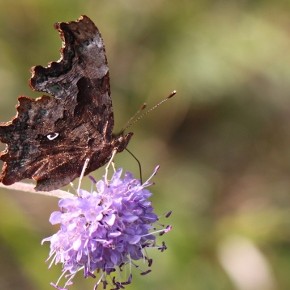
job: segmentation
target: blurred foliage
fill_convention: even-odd
[[[174,230],[163,238],[167,241],[168,249],[164,254],[152,253],[154,259],[153,272],[146,277],[135,275],[133,283],[128,289],[193,289],[197,290],[218,289],[263,290],[290,289],[290,129],[290,1],[222,1],[186,0],[178,1],[160,0],[150,1],[128,0],[20,0],[16,1],[0,0],[0,121],[6,121],[15,115],[16,96],[20,95],[37,96],[41,95],[31,91],[27,84],[30,66],[44,64],[59,58],[60,39],[52,26],[54,22],[74,20],[82,14],[88,15],[99,27],[105,41],[111,76],[111,85],[117,132],[145,101],[152,105],[175,89],[179,94],[132,128],[135,134],[129,146],[142,164],[144,177],[148,176],[157,163],[162,167],[156,176],[153,199],[157,212],[163,213],[172,208],[174,213],[170,219]],[[48,245],[40,246],[41,239],[55,232],[48,222],[49,213],[56,209],[57,200],[20,193],[1,190],[0,201],[0,251],[0,289],[43,290],[52,289],[48,282],[57,280],[60,269],[48,269],[44,261],[48,253]],[[136,162],[125,152],[116,157],[116,165],[139,174]],[[80,279],[72,289],[91,289],[93,281]],[[101,168],[95,176],[104,174]]]

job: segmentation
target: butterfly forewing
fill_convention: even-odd
[[[3,183],[8,185],[26,178],[32,178],[37,180],[37,190],[52,190],[67,184],[80,175],[86,158],[90,160],[85,173],[87,174],[105,164],[111,157],[113,150],[120,152],[125,149],[131,137],[132,133],[122,136],[112,136],[114,122],[110,92],[109,73],[103,40],[98,30],[92,21],[87,16],[82,16],[79,20],[66,23],[62,22],[55,25],[58,30],[63,41],[60,61],[52,62],[46,67],[38,66],[32,68],[32,76],[30,82],[31,87],[35,90],[49,94],[51,96],[43,96],[35,100],[27,97],[19,97],[16,117],[9,123],[0,123],[0,140],[9,146],[1,153],[0,158],[4,163],[0,179]]]

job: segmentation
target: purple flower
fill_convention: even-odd
[[[110,283],[114,285],[114,289],[120,289],[131,282],[132,274],[127,277],[125,281],[118,281],[113,272],[120,270],[127,264],[138,267],[133,260],[146,259],[149,268],[153,262],[148,257],[144,248],[155,247],[162,251],[166,249],[165,243],[157,247],[155,240],[155,234],[163,234],[171,230],[170,226],[165,227],[161,225],[161,229],[152,226],[158,219],[148,198],[151,196],[151,192],[146,188],[151,185],[150,180],[156,173],[158,169],[157,167],[151,177],[143,185],[127,171],[122,179],[122,169],[118,169],[113,175],[109,183],[106,178],[94,183],[96,188],[90,193],[84,190],[80,189],[76,197],[61,199],[59,203],[60,210],[52,213],[50,219],[51,224],[60,224],[60,231],[42,241],[50,241],[50,254],[51,264],[63,263],[63,272],[56,284],[51,284],[58,289],[67,289],[78,271],[83,270],[85,277],[95,277],[94,272],[98,272],[100,276],[95,288],[102,282],[104,290],[108,284],[107,277],[111,276]],[[67,280],[63,288],[57,286],[64,275]],[[146,270],[140,274],[146,274],[150,270]]]

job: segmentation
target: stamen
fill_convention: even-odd
[[[144,186],[142,187],[146,187],[152,184],[149,183],[149,182],[157,173],[160,167],[160,165],[156,166],[153,172],[149,178],[142,184]]]
[[[153,259],[148,259],[148,267],[152,267],[151,266],[153,262]]]
[[[171,216],[172,212],[173,211],[169,211],[165,216],[167,218],[169,218]]]
[[[98,286],[102,280],[104,276],[104,272],[102,272],[102,274],[98,281],[97,282],[94,287],[94,290],[96,290]],[[104,287],[104,289],[105,289],[105,288]]]
[[[148,270],[141,273],[141,275],[146,275],[152,271],[153,270],[149,269]]]

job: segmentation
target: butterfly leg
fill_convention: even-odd
[[[79,193],[80,188],[82,179],[83,179],[86,169],[90,160],[91,159],[87,158],[84,163],[81,174],[79,178],[78,188],[77,189],[77,193]]]
[[[114,165],[111,164],[113,164],[113,160],[117,152],[117,149],[115,149],[112,151],[112,155],[108,163],[105,168],[105,181],[108,186],[108,171],[110,166],[112,165],[114,170],[115,172],[115,168]]]

